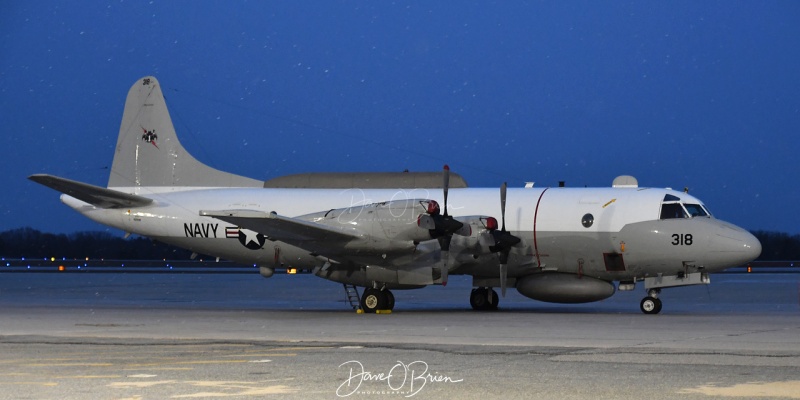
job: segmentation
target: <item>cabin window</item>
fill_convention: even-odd
[[[593,215],[589,213],[587,213],[582,217],[582,221],[581,222],[584,227],[587,228],[591,227],[593,225],[594,219]]]

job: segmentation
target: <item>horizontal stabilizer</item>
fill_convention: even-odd
[[[262,234],[272,239],[298,245],[304,242],[315,242],[329,245],[333,243],[344,243],[359,239],[359,237],[328,226],[278,215],[274,212],[270,213],[256,210],[232,210],[208,211],[202,210],[199,215],[213,217]]]
[[[153,200],[148,198],[130,194],[123,193],[118,191],[58,177],[46,174],[36,174],[28,177],[30,180],[51,188],[85,202],[101,208],[118,208],[139,207],[151,204]]]

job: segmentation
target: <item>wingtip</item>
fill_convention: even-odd
[[[35,182],[39,182],[38,181],[46,178],[50,176],[47,174],[32,174],[27,177],[27,179],[28,179]]]

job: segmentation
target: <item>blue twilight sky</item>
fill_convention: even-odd
[[[555,186],[562,179],[570,186],[608,186],[616,175],[634,174],[642,186],[689,188],[719,217],[747,228],[799,233],[800,65],[800,2],[794,1],[226,1],[106,1],[67,2],[42,0],[0,2],[0,103],[4,136],[0,209],[0,230],[26,226],[52,232],[105,229],[60,204],[57,193],[27,180],[28,174],[44,172],[101,185],[106,183],[127,90],[140,77],[153,74],[161,81],[179,137],[196,158],[221,169],[261,179],[298,172],[439,170],[446,162],[473,186],[521,185],[534,180],[537,186]]]

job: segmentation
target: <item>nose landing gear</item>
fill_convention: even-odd
[[[694,272],[692,273],[680,272],[673,275],[662,275],[644,278],[645,285],[648,295],[641,301],[640,306],[641,311],[646,314],[658,314],[662,309],[662,301],[658,298],[662,288],[680,287],[684,286],[701,285],[706,285],[710,284],[710,279],[708,273],[702,272]]]
[[[643,299],[640,304],[640,308],[643,313],[648,314],[658,314],[662,309],[662,303],[658,296],[660,293],[660,289],[650,289],[648,292],[648,296]]]

